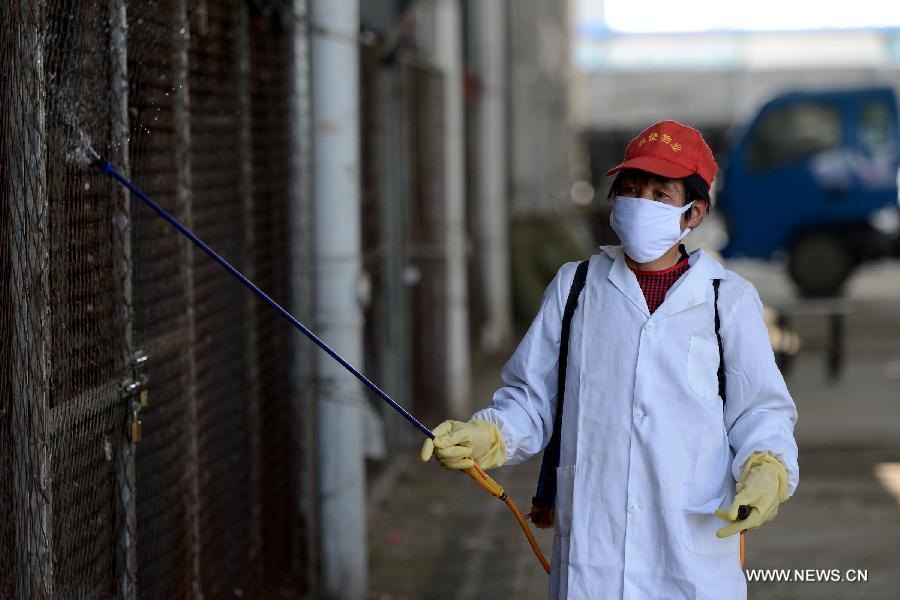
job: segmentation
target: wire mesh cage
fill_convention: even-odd
[[[311,446],[299,427],[296,344],[277,319],[159,220],[90,166],[89,151],[95,149],[281,303],[293,303],[292,291],[309,267],[291,260],[292,225],[309,205],[292,164],[310,145],[297,143],[299,97],[309,91],[295,46],[307,33],[290,17],[295,3],[188,0],[29,2],[5,2],[0,10],[4,73],[2,89],[9,102],[0,130],[3,201],[0,205],[0,314],[4,335],[0,350],[0,475],[7,484],[0,488],[0,597],[79,597],[294,596],[309,590],[308,479],[304,469]]]

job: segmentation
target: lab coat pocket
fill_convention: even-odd
[[[719,355],[718,344],[698,336],[691,336],[689,341],[687,377],[689,386],[694,393],[703,398],[715,398],[718,393],[718,377]]]
[[[704,502],[683,506],[682,531],[683,542],[687,549],[695,553],[703,555],[719,555],[737,551],[739,546],[739,536],[735,535],[720,539],[716,534],[717,530],[727,525],[727,522],[715,515],[715,510],[719,508],[727,509],[733,501],[735,495],[734,491],[726,489],[719,495]]]

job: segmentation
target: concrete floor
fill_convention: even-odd
[[[890,482],[891,464],[900,465],[900,262],[887,262],[866,268],[854,277],[848,290],[853,309],[846,322],[845,368],[838,382],[829,381],[825,369],[826,322],[816,317],[798,318],[793,323],[804,343],[786,378],[800,415],[795,432],[800,450],[801,479],[795,496],[782,505],[776,520],[746,535],[747,568],[867,570],[867,581],[855,583],[811,582],[749,582],[750,599],[793,599],[900,598],[900,474]],[[370,599],[433,598],[546,598],[547,579],[506,507],[483,492],[462,475],[419,463],[416,450],[394,462],[394,485],[372,504],[370,518]],[[777,303],[791,297],[790,286],[779,269],[750,261],[727,265],[755,282],[765,302]],[[495,475],[526,513],[539,467],[538,458],[527,464],[498,470]],[[499,381],[497,364],[486,368],[477,381],[477,405],[486,404]],[[542,546],[549,555],[553,531],[538,533]]]

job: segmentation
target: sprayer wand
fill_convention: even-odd
[[[93,157],[92,163],[95,167],[111,176],[128,189],[161,217],[168,222],[228,272],[260,298],[371,390],[431,440],[435,438],[434,434],[418,420],[364,375],[351,365],[290,313],[199,238],[141,190],[123,176],[106,160],[91,148],[87,148]],[[501,500],[509,507],[526,536],[535,554],[545,571],[549,574],[550,567],[524,518],[516,505],[500,485],[485,472],[478,464],[464,471],[484,490]]]

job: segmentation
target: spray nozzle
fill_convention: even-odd
[[[91,164],[96,167],[102,169],[109,163],[91,147],[88,146],[87,150],[91,157]]]

